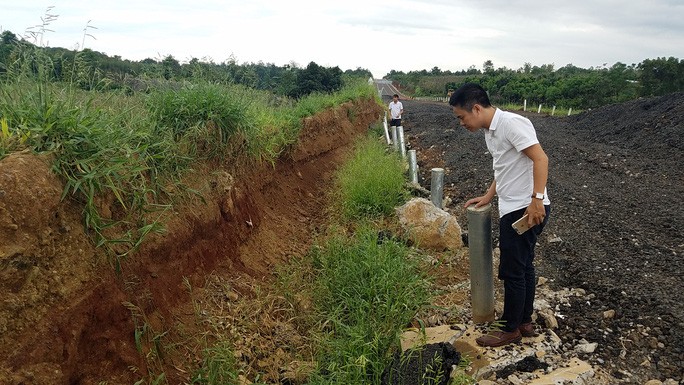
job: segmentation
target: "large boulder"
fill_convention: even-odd
[[[411,240],[418,246],[422,248],[431,249],[439,251],[449,250],[453,251],[463,247],[463,243],[461,235],[461,228],[455,217],[443,210],[437,207],[428,200],[423,198],[414,198],[396,210],[401,226]]]

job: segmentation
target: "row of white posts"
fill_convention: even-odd
[[[523,105],[523,111],[527,111],[527,101],[525,98]],[[554,116],[555,114],[556,107],[555,104],[552,108],[551,116]],[[543,104],[539,104],[537,112],[538,114],[541,113],[542,105]],[[569,108],[567,115],[568,116],[570,116],[572,112],[572,108]]]
[[[416,97],[415,100],[437,101],[440,102],[448,102],[448,98],[444,97]],[[528,100],[524,99],[523,107],[523,111],[527,111],[527,101]],[[551,116],[555,115],[556,108],[555,104],[552,108]],[[541,113],[542,105],[544,104],[539,104],[538,107],[537,113],[539,114]],[[572,108],[569,108],[567,115],[568,116],[570,116],[572,112]]]
[[[477,323],[489,322],[494,320],[494,297],[492,247],[491,204],[476,208],[472,204],[467,210],[468,232],[468,243],[470,255],[471,298],[473,321]],[[383,121],[386,141],[388,146],[392,145],[395,152],[400,152],[402,159],[406,159],[408,152],[409,172],[410,183],[418,184],[418,170],[416,150],[406,150],[407,146],[405,140],[404,130],[403,126],[388,126],[385,113]],[[443,209],[444,168],[431,168],[431,177],[430,200],[438,208]]]
[[[429,101],[443,102],[447,102],[449,101],[448,97],[440,97],[429,96],[425,97],[415,97],[413,98],[414,100]]]

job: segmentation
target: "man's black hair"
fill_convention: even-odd
[[[449,104],[454,107],[459,107],[471,112],[474,105],[478,104],[486,108],[491,106],[489,98],[485,90],[480,85],[473,83],[466,83],[453,92],[449,100]]]
[[[394,94],[393,97],[397,97],[398,99],[399,95],[398,94]]]

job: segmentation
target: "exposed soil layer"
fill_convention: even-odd
[[[314,233],[327,222],[325,196],[334,184],[334,170],[347,156],[352,142],[378,120],[383,109],[372,100],[344,104],[305,120],[298,145],[274,165],[246,163],[231,159],[213,164],[197,164],[185,183],[203,196],[186,196],[164,219],[166,234],[151,236],[134,256],[124,262],[121,273],[117,275],[101,250],[94,248],[82,225],[81,208],[70,200],[60,201],[64,184],[50,172],[50,159],[28,153],[11,154],[0,162],[0,384],[97,384],[104,380],[109,384],[129,384],[163,372],[170,384],[187,382],[197,361],[201,360],[199,340],[174,341],[176,349],[162,349],[170,356],[160,357],[162,350],[154,346],[172,333],[187,337],[203,333],[192,328],[199,326],[185,320],[192,315],[191,288],[199,292],[213,274],[231,278],[243,276],[252,281],[268,279],[274,266],[308,250]],[[106,203],[102,204],[103,211],[116,211]]]
[[[573,300],[570,307],[559,309],[559,335],[569,347],[581,339],[599,343],[597,352],[586,358],[626,383],[640,384],[650,379],[683,379],[684,361],[684,309],[681,296],[684,291],[684,135],[684,93],[608,106],[570,116],[555,117],[519,111],[534,123],[540,142],[550,159],[549,194],[553,205],[550,220],[537,249],[538,275],[549,277],[556,288],[569,287],[586,289],[588,296]],[[405,100],[404,122],[408,144],[417,151],[421,185],[430,188],[430,168],[445,167],[445,193],[452,201],[449,207],[463,225],[467,222],[462,205],[467,199],[484,193],[492,180],[491,160],[481,132],[474,134],[460,127],[448,104]],[[615,310],[615,317],[603,317],[606,310]],[[494,233],[498,235],[498,220],[493,220]]]

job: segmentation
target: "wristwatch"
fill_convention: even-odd
[[[535,193],[533,196],[532,194],[532,198],[535,198],[540,200],[544,200],[545,197],[543,193]]]

